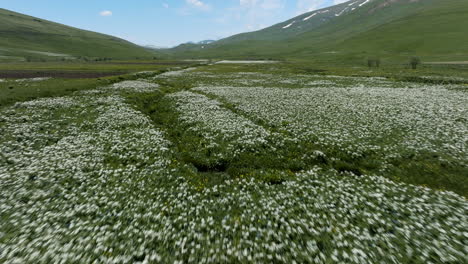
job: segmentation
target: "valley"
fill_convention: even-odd
[[[215,40],[192,41],[170,48],[159,45],[137,45],[121,38],[72,27],[3,9],[0,13],[0,263],[378,263],[466,263],[468,254],[468,75],[466,35],[468,3],[463,0],[353,0],[312,8],[272,26]],[[229,9],[220,9],[221,2],[196,1],[169,2],[145,8],[127,4],[125,8],[137,14],[126,14],[134,18],[157,14],[162,23],[154,26],[176,30],[178,25],[167,23],[172,10],[183,19],[182,26],[196,30],[197,22],[213,13],[261,7],[272,13],[281,1],[241,1]],[[102,11],[92,19],[107,26],[119,24],[118,9]],[[231,16],[225,16],[239,24],[242,16]],[[126,16],[123,24],[133,22]]]

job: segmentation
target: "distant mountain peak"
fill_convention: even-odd
[[[151,45],[144,45],[144,47],[151,49],[167,49],[170,47],[165,46]]]
[[[202,40],[204,41],[200,41],[195,44],[204,45],[210,44],[217,41],[215,40]]]

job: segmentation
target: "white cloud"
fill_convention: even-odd
[[[190,5],[191,6],[207,11],[208,10],[210,10],[210,6],[199,0],[186,0],[186,3]]]
[[[318,9],[326,4],[327,1],[325,0],[298,0],[297,5],[297,9],[298,9],[297,13],[300,14],[312,11]]]
[[[333,5],[335,5],[350,1],[351,0],[298,0],[297,3],[297,15],[312,11],[323,8]]]
[[[240,6],[243,7],[255,7],[263,9],[276,9],[283,8],[285,3],[285,1],[283,0],[240,0]]]
[[[244,17],[246,22],[247,22],[245,26],[247,30],[251,31],[260,29],[265,27],[265,21],[268,21],[282,13],[286,5],[286,0],[239,0],[240,7],[239,11],[239,16]]]
[[[212,9],[211,5],[207,4],[203,1],[199,0],[185,0],[185,4],[183,7],[176,9],[178,11],[176,11],[179,15],[186,16],[194,14],[194,11],[202,11],[207,12],[212,10]]]
[[[332,5],[335,5],[343,3],[348,1],[350,0],[298,0],[297,3],[297,15],[301,14],[319,9]]]
[[[101,16],[102,16],[106,17],[111,16],[113,15],[112,11],[106,10],[102,11],[98,14]]]
[[[257,0],[240,0],[240,5],[243,6],[251,6],[256,4]]]
[[[266,10],[279,9],[283,8],[284,6],[284,2],[280,0],[264,0],[261,4],[261,8]]]

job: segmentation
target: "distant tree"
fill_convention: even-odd
[[[367,63],[369,68],[374,67],[378,67],[376,68],[380,67],[380,64],[381,62],[379,58],[368,58]]]
[[[381,62],[380,58],[376,58],[375,63],[376,67],[379,68],[381,63]]]
[[[412,57],[410,60],[410,64],[412,68],[413,69],[417,69],[417,67],[420,63],[421,65],[421,61],[419,57]]]

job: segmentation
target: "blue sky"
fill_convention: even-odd
[[[347,0],[132,0],[81,0],[77,1],[63,0],[0,0],[0,7],[72,26],[117,36],[141,45],[171,46],[190,41],[197,41],[209,39],[218,39],[242,32],[257,30],[288,19],[305,12],[343,2]]]

